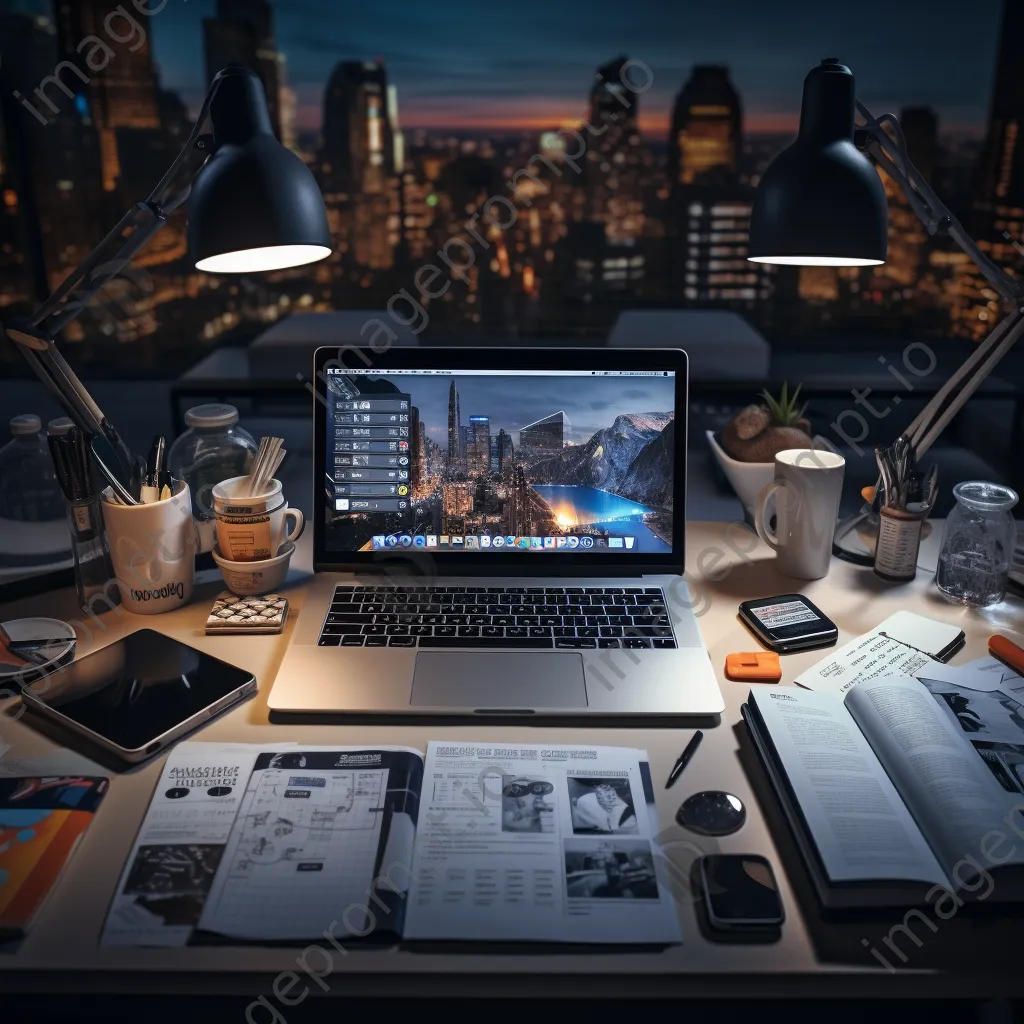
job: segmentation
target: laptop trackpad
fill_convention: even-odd
[[[533,709],[587,707],[587,700],[582,655],[566,652],[523,653],[515,652],[418,652],[410,701],[412,706],[501,711],[528,711]]]

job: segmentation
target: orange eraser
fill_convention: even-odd
[[[726,656],[725,673],[728,678],[735,681],[758,682],[778,682],[782,677],[782,670],[778,653],[761,651],[733,653]]]

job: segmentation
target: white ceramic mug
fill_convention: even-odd
[[[120,593],[122,606],[129,611],[142,614],[158,614],[181,606],[191,598],[194,582],[194,563],[198,540],[192,513],[189,489],[185,481],[179,481],[173,497],[147,504],[125,505],[116,502],[109,487],[102,492],[103,515],[114,572]]]
[[[213,488],[214,513],[217,526],[217,547],[222,557],[235,562],[267,560],[276,557],[285,543],[297,541],[305,525],[301,510],[290,508],[283,495],[281,481],[271,480],[263,491],[256,495],[240,495],[243,485],[250,477],[240,476],[222,481]],[[285,525],[290,518],[295,523],[289,531]]]
[[[845,465],[844,458],[828,450],[810,449],[789,449],[775,455],[775,479],[762,490],[757,499],[754,511],[754,524],[761,539],[776,551],[778,570],[786,576],[804,579],[818,579],[827,575],[831,557],[833,538],[841,497]],[[768,524],[770,503],[775,504],[776,530],[772,531]]]

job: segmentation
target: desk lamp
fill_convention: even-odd
[[[895,443],[909,448],[915,463],[927,450],[1024,331],[1024,285],[989,260],[909,159],[899,121],[890,113],[876,118],[856,99],[853,73],[835,58],[826,58],[805,77],[798,137],[766,170],[756,190],[750,225],[748,260],[755,262],[807,266],[864,266],[884,263],[887,249],[887,204],[882,184],[866,153],[897,182],[930,235],[948,234],[977,266],[994,291],[1013,308],[927,404]],[[855,107],[864,123],[854,126]],[[852,553],[838,548],[836,553],[850,558]],[[882,488],[876,487],[875,508]],[[870,562],[854,555],[851,560]]]
[[[54,336],[83,310],[92,298],[111,281],[167,222],[167,216],[191,198],[187,232],[190,255],[197,269],[216,274],[268,271],[306,264],[326,257],[330,251],[330,237],[323,201],[314,178],[302,161],[274,138],[261,80],[250,69],[232,65],[219,72],[212,82],[196,122],[181,152],[145,201],[136,204],[32,315],[8,322],[5,333],[19,348],[41,381],[90,440],[106,475],[113,471],[123,482],[138,476],[139,462],[56,348]]]

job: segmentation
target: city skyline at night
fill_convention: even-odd
[[[131,26],[121,24],[105,66],[84,73],[81,40],[104,35],[115,0],[0,0],[0,26],[6,47],[0,69],[0,316],[28,311],[62,281],[124,212],[147,193],[179,151],[210,75],[227,61],[247,64],[262,78],[274,131],[311,167],[324,198],[333,245],[329,258],[314,266],[250,277],[217,277],[197,272],[188,256],[181,210],[102,297],[63,333],[83,364],[141,372],[180,372],[223,341],[242,342],[293,312],[385,308],[400,294],[415,296],[433,335],[469,334],[491,337],[605,336],[623,311],[635,308],[725,308],[741,313],[772,342],[831,329],[981,338],[999,305],[972,262],[946,237],[928,238],[897,185],[882,175],[890,208],[889,260],[875,269],[778,268],[747,262],[747,232],[757,182],[792,136],[805,72],[825,54],[836,54],[855,71],[858,95],[876,114],[893,108],[905,122],[908,153],[995,263],[1016,274],[1024,225],[1024,143],[1014,129],[1024,115],[1024,79],[1013,49],[1024,19],[1024,0],[980,0],[966,13],[960,5],[928,5],[929,45],[915,43],[920,2],[862,4],[856,17],[793,0],[781,17],[752,2],[667,9],[641,0],[623,18],[604,1],[542,11],[528,0],[495,30],[494,15],[455,0],[425,10],[393,3],[390,13],[338,9],[319,0],[275,3],[264,0],[152,0]],[[440,268],[425,289],[419,272],[432,263]]]

